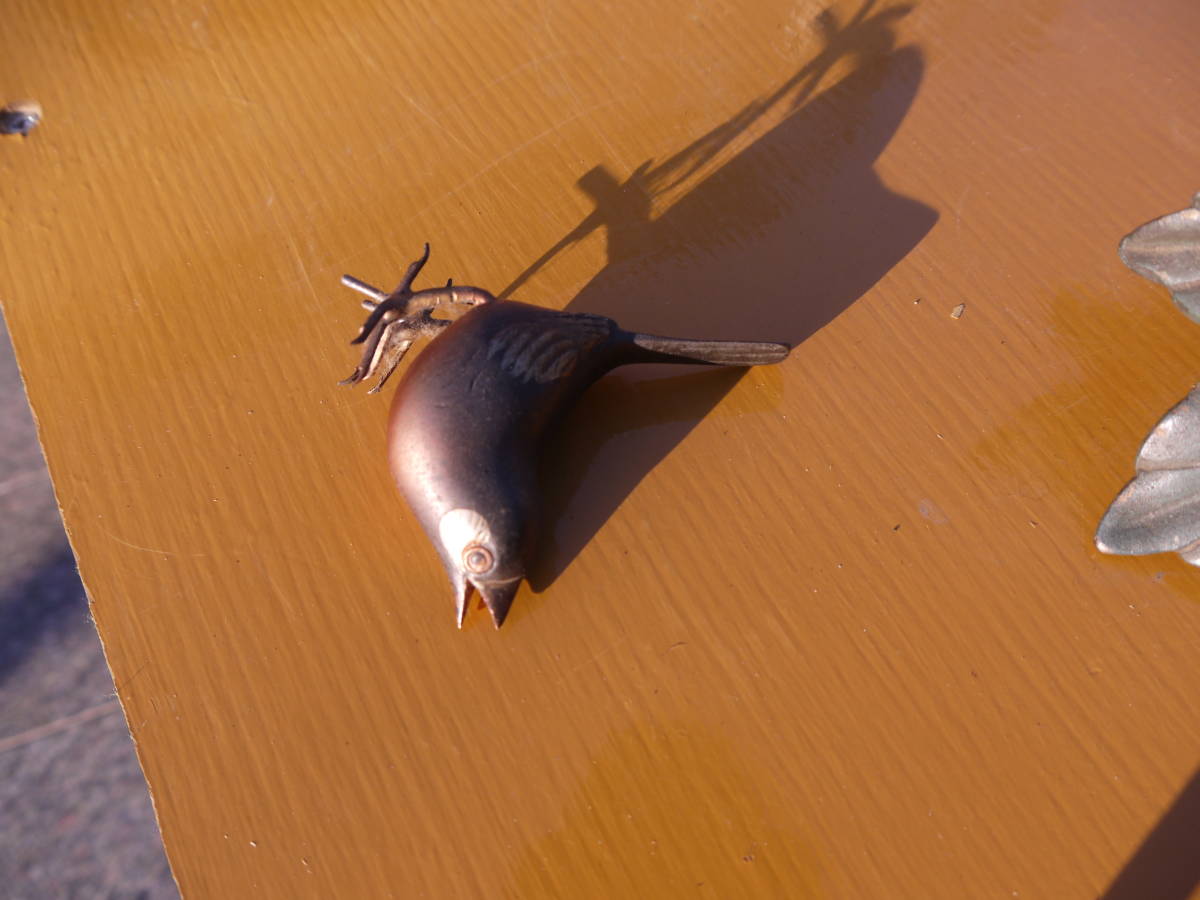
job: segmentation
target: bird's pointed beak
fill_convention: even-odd
[[[451,575],[455,594],[457,627],[462,630],[469,602],[469,596],[471,585],[461,573],[455,572]]]
[[[502,625],[508,613],[520,584],[523,579],[519,576],[508,581],[495,583],[479,583],[475,585],[490,612],[497,630]]]

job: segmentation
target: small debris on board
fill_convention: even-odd
[[[951,318],[956,319],[961,318],[966,308],[966,303],[960,303],[954,308],[950,314]]]
[[[24,137],[38,124],[42,115],[42,108],[36,101],[28,100],[23,100],[10,103],[0,108],[0,134],[12,134]]]

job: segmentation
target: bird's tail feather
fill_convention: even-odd
[[[791,350],[789,345],[782,343],[680,339],[644,334],[633,334],[633,344],[647,352],[645,361],[705,364],[737,366],[750,366],[777,363],[785,359]]]

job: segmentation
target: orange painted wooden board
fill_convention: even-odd
[[[883,4],[555,4],[150,3],[11,3],[0,87],[42,102],[46,120],[29,138],[0,140],[0,292],[66,522],[180,885],[186,897],[413,896],[1185,897],[1199,874],[1185,842],[1197,824],[1199,573],[1173,558],[1114,559],[1092,549],[1094,524],[1129,475],[1140,438],[1200,375],[1195,330],[1156,288],[1119,265],[1117,240],[1141,222],[1184,206],[1199,185],[1198,6],[1189,0]],[[388,400],[338,388],[362,314],[340,274],[391,284],[426,239],[434,244],[425,284],[453,277],[549,306],[610,314],[638,330],[796,342],[785,365],[746,373],[639,370],[603,381],[577,410],[547,460],[550,541],[502,632],[476,610],[459,633],[441,565],[390,482],[382,449]]]

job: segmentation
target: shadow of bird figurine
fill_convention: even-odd
[[[362,305],[372,311],[353,342],[365,344],[362,360],[343,385],[378,377],[377,393],[417,338],[433,338],[400,379],[390,414],[388,440],[390,466],[400,489],[438,551],[453,586],[458,626],[462,628],[472,587],[479,593],[499,629],[536,551],[538,528],[537,465],[544,435],[574,400],[597,379],[618,366],[636,363],[663,363],[749,366],[783,361],[792,348],[779,343],[679,339],[629,332],[604,316],[563,312],[496,298],[484,289],[453,285],[413,292],[411,284],[430,255],[427,243],[422,257],[411,264],[397,289],[389,295],[348,275],[342,282],[369,297]],[[470,307],[453,321],[433,316],[435,310],[448,307]]]

